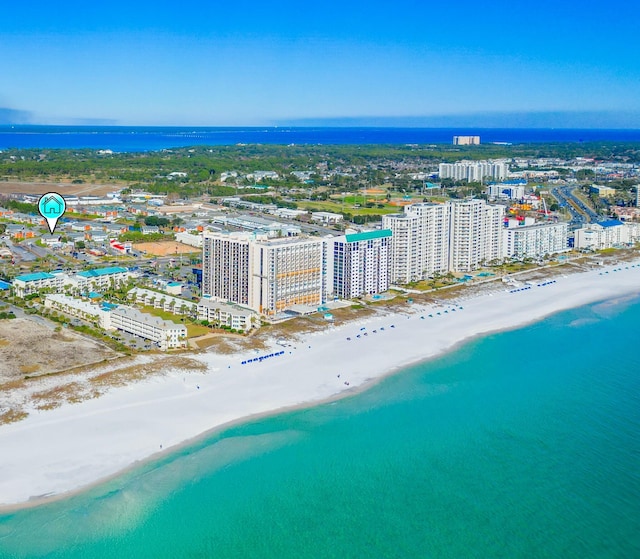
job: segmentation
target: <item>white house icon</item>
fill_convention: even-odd
[[[44,214],[59,216],[62,210],[62,204],[58,198],[54,196],[50,196],[44,199],[42,206]]]

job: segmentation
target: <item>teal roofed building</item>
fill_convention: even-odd
[[[126,282],[132,275],[130,271],[124,267],[105,267],[107,268],[94,269],[80,272],[72,278],[72,283],[82,291],[93,289],[108,288],[113,285],[116,286]]]
[[[330,248],[328,258],[332,265],[328,268],[332,270],[332,294],[336,297],[347,299],[380,293],[388,290],[389,286],[391,230],[387,229],[349,234],[332,239],[329,243]]]
[[[25,282],[29,282],[43,280],[52,279],[56,277],[52,274],[44,272],[34,272],[36,273],[24,274],[16,277],[15,279],[19,281]]]
[[[59,274],[52,274],[44,272],[37,272],[18,276],[14,280],[13,285],[16,296],[22,298],[28,295],[39,292],[44,289],[57,290],[62,288],[64,281],[64,277]]]
[[[92,278],[123,273],[127,273],[128,269],[124,267],[106,267],[108,268],[103,268],[84,271],[78,273],[78,275],[84,277],[88,278]]]

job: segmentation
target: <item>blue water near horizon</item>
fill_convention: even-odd
[[[364,127],[146,127],[120,126],[63,126],[3,125],[0,129],[0,151],[12,148],[25,149],[109,149],[115,152],[139,152],[202,145],[269,144],[309,144],[332,145],[383,144],[451,144],[454,135],[480,135],[483,144],[495,142],[520,143],[585,142],[602,141],[640,141],[640,130],[610,129],[576,129],[420,128]]]
[[[635,333],[640,322],[640,297],[598,303],[558,314],[524,328],[479,338],[440,358],[405,370],[353,397],[231,427],[78,495],[32,509],[0,515],[0,558],[35,558],[310,558],[413,557],[426,558],[640,558],[640,362]]]

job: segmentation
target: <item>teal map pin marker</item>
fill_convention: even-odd
[[[53,192],[44,194],[39,200],[38,205],[39,213],[44,217],[47,222],[49,230],[53,234],[59,219],[65,212],[66,208],[66,204],[64,199],[60,194]]]

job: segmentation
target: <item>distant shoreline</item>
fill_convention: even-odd
[[[0,125],[0,150],[15,149],[82,149],[111,150],[115,152],[141,152],[199,146],[266,145],[330,145],[334,146],[375,145],[421,145],[438,144],[451,145],[454,135],[480,135],[481,145],[504,144],[577,143],[602,142],[640,142],[640,129],[614,128],[534,128],[500,127],[492,128],[472,126],[440,127],[352,126],[257,126],[243,127],[221,126],[90,126],[38,125]]]

